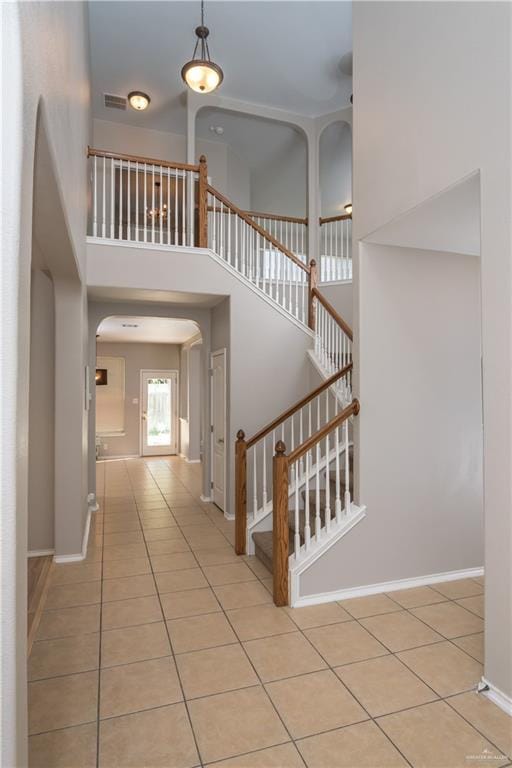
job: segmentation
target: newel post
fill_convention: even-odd
[[[315,302],[314,291],[317,287],[317,267],[316,262],[313,258],[309,264],[310,269],[309,273],[308,298],[308,326],[315,332],[316,321],[315,310]]]
[[[247,506],[246,489],[247,467],[247,444],[245,440],[245,434],[242,429],[238,431],[235,447],[235,551],[238,556],[246,553],[247,519]]]
[[[201,155],[199,162],[198,195],[198,224],[199,226],[198,247],[203,248],[208,248],[208,242],[208,179],[207,160],[205,155]]]
[[[273,459],[273,598],[276,606],[284,606],[288,604],[288,570],[289,548],[288,493],[288,458],[285,454],[286,446],[281,440],[277,442],[275,455]]]

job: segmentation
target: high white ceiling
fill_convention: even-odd
[[[159,317],[131,316],[111,316],[104,319],[98,326],[99,342],[148,343],[182,344],[197,334],[199,329],[196,323],[190,320]]]
[[[207,0],[205,20],[211,31],[210,48],[213,59],[223,67],[225,78],[219,93],[233,98],[280,108],[307,116],[317,116],[348,106],[352,85],[348,61],[352,43],[351,3],[344,0],[272,0],[266,2],[262,0]],[[199,22],[200,2],[196,0],[157,2],[89,0],[93,117],[162,130],[184,133],[186,116],[183,85],[180,74],[181,67],[192,55],[195,39],[194,30]],[[130,90],[143,90],[151,96],[151,105],[145,113],[104,108],[103,93],[126,96]]]

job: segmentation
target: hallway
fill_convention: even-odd
[[[488,700],[472,692],[481,677],[483,656],[483,579],[471,579],[298,609],[277,609],[271,601],[272,575],[254,558],[237,558],[232,547],[234,527],[213,505],[201,502],[201,466],[173,457],[98,462],[98,513],[93,515],[88,554],[84,563],[53,566],[47,599],[29,661],[30,767],[35,768],[187,768],[215,763],[236,768],[300,768],[378,768],[382,766],[457,766],[510,765],[512,742],[508,717]]]

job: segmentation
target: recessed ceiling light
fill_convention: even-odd
[[[127,328],[136,328],[140,326],[137,324],[128,323],[124,323],[123,322],[122,327]]]
[[[128,99],[131,107],[137,111],[144,111],[149,105],[151,100],[149,96],[143,92],[139,91],[133,91],[128,94]]]

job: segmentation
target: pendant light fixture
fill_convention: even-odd
[[[197,37],[192,59],[184,65],[181,71],[182,78],[189,88],[198,93],[211,93],[220,85],[223,79],[223,72],[220,66],[211,61],[207,39],[209,35],[209,30],[204,24],[204,0],[201,0],[201,25],[196,28],[195,33]]]

